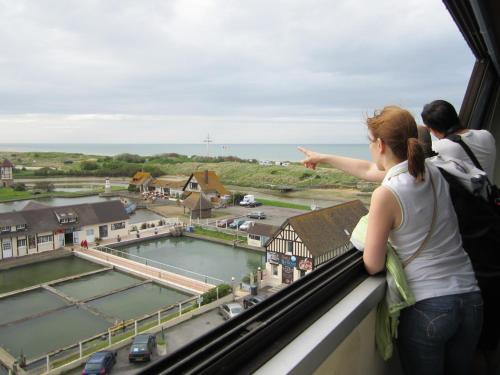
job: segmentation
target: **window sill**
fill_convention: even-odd
[[[255,374],[298,374],[311,373],[322,364],[337,347],[368,314],[374,308],[384,295],[385,291],[385,276],[375,276],[366,279],[345,297],[292,341],[288,345],[256,371]]]

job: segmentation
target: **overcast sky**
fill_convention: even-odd
[[[411,110],[420,123],[420,108],[432,99],[443,98],[460,107],[474,59],[441,0],[279,0],[115,0],[31,0],[0,0],[0,143],[199,143],[209,134],[215,143],[366,143],[366,133],[363,121],[366,115],[387,104],[398,104]]]

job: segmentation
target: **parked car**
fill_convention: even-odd
[[[223,228],[225,228],[230,225],[233,221],[233,219],[222,219],[218,221],[217,222],[217,226]]]
[[[245,221],[244,223],[240,225],[239,229],[245,231],[247,231],[254,223],[254,221]]]
[[[253,195],[245,195],[241,201],[239,202],[240,206],[251,207],[261,206],[259,205],[263,204],[255,200],[255,196]]]
[[[219,308],[219,314],[222,315],[223,319],[225,320],[230,319],[240,314],[243,310],[242,306],[238,303],[229,303],[225,304],[222,304]]]
[[[153,353],[153,351],[156,346],[156,337],[152,334],[138,334],[134,339],[130,348],[128,357],[130,362],[137,361],[150,361]]]
[[[239,228],[245,221],[244,219],[236,219],[231,223],[230,223],[229,227],[235,229]]]
[[[253,211],[249,213],[248,212],[247,217],[255,219],[264,219],[266,218],[266,214],[264,212],[260,211]]]
[[[263,295],[249,295],[243,298],[243,307],[246,309],[255,305],[258,303],[263,301],[266,297]]]
[[[109,374],[116,362],[116,352],[112,351],[105,351],[99,351],[91,355],[87,360],[84,368],[81,375],[102,374]]]

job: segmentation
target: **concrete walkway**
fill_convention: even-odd
[[[180,275],[154,267],[136,262],[128,259],[91,248],[87,249],[80,248],[75,249],[75,253],[80,256],[124,270],[128,272],[134,273],[168,285],[176,289],[180,289],[196,295],[198,294],[202,294],[215,287],[215,285],[206,283],[184,276]]]

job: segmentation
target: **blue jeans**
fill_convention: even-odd
[[[432,375],[450,374],[457,375],[470,375],[472,371],[473,360],[477,342],[481,331],[483,315],[483,302],[480,292],[474,292],[426,299],[418,302],[414,305],[401,311],[398,332],[397,346],[402,367],[405,374]]]

